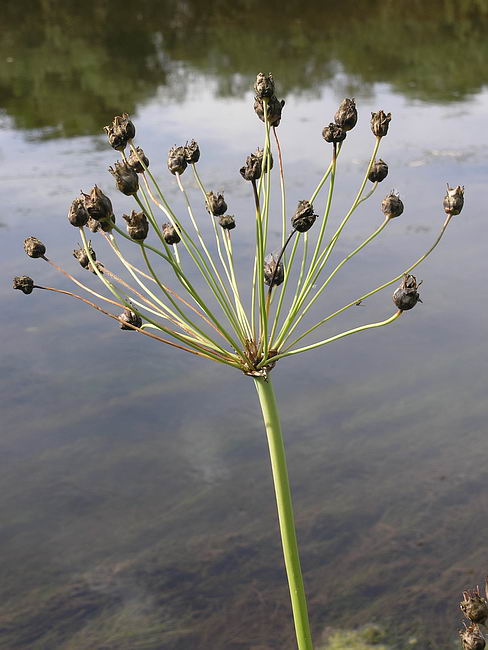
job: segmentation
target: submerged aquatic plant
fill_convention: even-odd
[[[308,199],[302,199],[291,215],[286,200],[282,153],[277,131],[285,103],[277,98],[273,76],[260,73],[256,79],[254,111],[264,123],[264,147],[248,155],[239,175],[250,184],[249,197],[255,212],[255,253],[245,291],[236,271],[234,249],[235,232],[239,232],[239,219],[229,213],[224,193],[206,189],[197,167],[201,154],[196,140],[170,149],[166,163],[186,203],[188,218],[176,213],[161,190],[142,148],[134,143],[136,129],[127,113],[115,118],[105,129],[110,144],[122,157],[109,168],[119,191],[135,200],[137,208],[122,216],[127,230],[115,218],[111,201],[96,184],[91,191],[74,198],[68,211],[68,223],[77,228],[83,245],[73,253],[83,269],[94,272],[103,287],[99,293],[48,258],[45,245],[34,236],[25,240],[25,251],[30,257],[44,259],[89,295],[38,285],[28,276],[15,277],[14,287],[29,295],[35,289],[67,295],[80,300],[119,323],[121,330],[136,332],[192,354],[235,369],[254,379],[268,440],[284,558],[288,578],[298,649],[312,650],[312,640],[300,563],[280,420],[270,373],[277,363],[289,357],[321,348],[342,338],[391,324],[420,301],[417,279],[410,273],[436,248],[453,216],[462,212],[464,187],[448,187],[443,206],[446,215],[436,239],[424,254],[392,278],[311,324],[304,319],[342,267],[402,214],[405,208],[397,192],[389,192],[380,205],[384,218],[371,234],[330,269],[329,259],[348,221],[362,204],[371,198],[388,173],[388,164],[376,158],[383,138],[387,135],[392,115],[379,111],[372,114],[373,149],[361,183],[346,214],[336,227],[329,223],[340,152],[357,121],[356,101],[346,98],[322,134],[330,153],[330,164]],[[377,322],[367,323],[317,340],[305,341],[332,319],[396,282],[401,282],[393,294],[393,312]],[[207,243],[182,178],[189,167],[201,194],[199,213],[205,207],[212,225],[214,244]],[[278,249],[270,251],[269,226],[277,221],[271,206],[271,180],[273,173],[279,177],[281,192],[281,239]],[[85,230],[86,226],[109,246],[127,273],[124,279],[99,260]],[[121,246],[124,239],[139,248],[145,270],[128,260]],[[324,210],[319,215],[314,205],[325,186]],[[274,139],[278,165],[273,165],[271,135]],[[164,263],[165,280],[157,264]],[[163,213],[165,222],[158,221],[158,211]]]

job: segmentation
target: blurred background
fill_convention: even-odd
[[[389,176],[353,216],[335,250],[337,262],[381,223],[380,201],[393,187],[401,193],[406,212],[344,269],[331,291],[318,301],[317,318],[400,273],[432,244],[444,217],[441,204],[447,185],[466,185],[465,211],[454,218],[440,246],[416,274],[422,281],[422,304],[387,329],[362,334],[314,352],[281,361],[273,375],[282,412],[310,612],[317,645],[328,628],[351,628],[373,621],[386,629],[391,648],[456,648],[460,591],[482,582],[488,569],[487,369],[486,200],[488,162],[488,5],[482,0],[297,2],[147,0],[9,1],[3,6],[0,42],[0,296],[2,409],[0,443],[0,648],[7,650],[189,650],[293,648],[293,633],[265,439],[253,385],[247,377],[119,330],[117,325],[68,298],[37,292],[28,297],[11,289],[12,276],[30,274],[37,283],[66,288],[66,282],[41,261],[25,257],[22,240],[33,234],[47,243],[48,256],[96,287],[70,254],[80,241],[65,217],[71,200],[97,183],[112,199],[117,217],[133,208],[129,199],[117,193],[107,167],[117,159],[102,130],[118,113],[129,112],[138,137],[167,196],[185,214],[174,179],[166,169],[167,149],[195,137],[201,146],[200,172],[208,189],[224,190],[230,213],[237,217],[234,246],[243,284],[253,252],[253,205],[249,187],[238,174],[246,156],[263,142],[263,127],[252,110],[255,73],[273,71],[278,97],[287,99],[280,128],[289,211],[312,192],[329,162],[330,150],[320,135],[344,97],[356,97],[360,120],[341,151],[331,218],[336,225],[355,197],[374,144],[369,125],[370,112],[382,109],[394,115],[379,155],[390,165]],[[322,328],[319,338],[392,314],[391,287]],[[189,172],[184,177],[205,233],[210,222]],[[271,245],[279,246],[280,205],[272,202]],[[99,235],[93,236],[97,256],[117,268]],[[321,214],[326,197],[320,194],[315,206]]]

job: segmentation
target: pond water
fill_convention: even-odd
[[[184,212],[177,187],[165,164],[168,148],[195,137],[202,151],[200,171],[208,188],[222,189],[239,224],[233,238],[239,272],[243,279],[253,252],[253,198],[238,172],[246,156],[263,142],[263,127],[252,111],[252,83],[257,72],[271,70],[286,104],[280,128],[289,210],[312,192],[328,163],[329,152],[320,135],[344,96],[356,97],[360,118],[341,151],[332,218],[336,224],[350,205],[372,150],[369,113],[382,108],[394,117],[379,154],[390,164],[390,176],[348,224],[334,257],[338,261],[380,224],[380,201],[394,186],[401,194],[406,210],[369,249],[346,265],[330,294],[321,299],[314,316],[330,312],[400,272],[429,247],[442,223],[445,183],[466,185],[466,203],[437,250],[415,274],[422,279],[422,304],[389,327],[280,362],[272,373],[282,413],[311,620],[318,645],[325,627],[349,628],[372,621],[387,627],[395,647],[456,648],[459,592],[482,581],[488,569],[487,362],[487,219],[488,9],[482,1],[385,2],[225,2],[88,0],[84,3],[18,0],[5,6],[0,51],[1,324],[0,545],[0,648],[7,650],[262,649],[294,647],[265,438],[252,381],[243,375],[120,330],[108,320],[69,298],[37,292],[28,297],[10,289],[13,275],[29,274],[40,284],[69,289],[69,283],[41,261],[25,257],[21,240],[32,234],[46,241],[49,257],[74,271],[72,252],[79,240],[64,216],[74,196],[98,183],[112,198],[117,216],[132,209],[130,200],[117,194],[107,168],[116,158],[101,129],[124,110],[132,115],[141,144],[168,197]],[[389,316],[392,309],[389,288],[320,332],[320,337]],[[198,209],[204,235],[210,231],[193,179],[182,176]],[[279,199],[276,193],[270,240],[279,243]],[[110,256],[98,234],[93,241],[100,259]]]

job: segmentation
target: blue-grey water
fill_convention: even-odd
[[[487,260],[488,76],[486,69],[488,13],[483,2],[414,2],[403,8],[394,2],[298,3],[218,2],[51,2],[7,2],[0,45],[0,291],[1,301],[0,566],[0,648],[4,650],[265,649],[294,647],[265,438],[252,380],[237,371],[205,361],[134,334],[68,297],[36,291],[29,297],[11,289],[12,276],[30,274],[38,284],[68,289],[71,284],[42,261],[29,259],[22,250],[22,239],[33,234],[46,242],[49,257],[97,289],[97,279],[79,268],[71,254],[80,239],[65,217],[71,200],[97,183],[112,199],[118,220],[134,206],[116,190],[107,169],[116,158],[101,129],[124,110],[132,114],[138,137],[167,196],[187,220],[178,188],[166,167],[167,149],[195,137],[201,148],[200,172],[208,189],[222,190],[239,226],[232,233],[240,281],[245,287],[253,253],[254,215],[251,191],[238,172],[247,155],[263,142],[263,126],[252,111],[254,74],[271,70],[285,104],[280,128],[289,212],[313,191],[329,161],[330,151],[320,136],[344,96],[355,96],[360,118],[340,153],[331,223],[335,226],[351,204],[372,150],[369,114],[381,108],[394,116],[379,154],[390,166],[389,176],[350,221],[332,257],[337,263],[381,223],[380,200],[393,188],[400,192],[406,209],[369,248],[348,263],[312,313],[316,320],[397,274],[431,245],[443,220],[442,201],[447,183],[466,186],[465,207],[430,258],[417,270],[423,302],[391,326],[281,361],[272,373],[283,420],[311,620],[318,647],[325,628],[351,628],[373,620],[388,629],[394,647],[453,648],[461,619],[457,603],[462,589],[480,583],[488,570],[487,369]],[[322,328],[315,340],[392,314],[391,287]],[[211,236],[209,222],[189,170],[183,175],[205,236]],[[280,207],[277,175],[271,213],[270,247],[279,247]],[[92,237],[97,256],[115,271],[119,267],[98,233]],[[170,283],[170,274],[160,265],[161,276]],[[324,193],[315,205],[323,212]]]

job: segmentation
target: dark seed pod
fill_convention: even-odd
[[[101,228],[101,222],[97,221],[94,219],[90,217],[87,223],[87,225],[90,231],[94,233],[99,231]]]
[[[291,224],[293,228],[299,232],[306,232],[314,225],[317,216],[313,211],[313,204],[306,200],[299,201],[297,209],[291,219]]]
[[[240,174],[245,180],[252,181],[256,181],[261,177],[263,170],[264,151],[259,148],[253,153],[252,153],[247,157],[245,165],[240,170]],[[268,165],[270,170],[273,168],[273,158],[270,151],[269,153],[269,157],[267,161],[268,164],[264,165],[265,169],[263,171],[268,172]]]
[[[385,114],[383,110],[381,110],[375,113],[372,113],[371,122],[371,128],[374,135],[378,137],[383,137],[387,135],[390,121],[391,121],[391,113]]]
[[[415,277],[407,274],[403,278],[402,282],[399,288],[394,292],[392,297],[395,304],[399,310],[404,311],[412,309],[419,301],[422,302],[417,290],[420,283],[418,285]]]
[[[207,211],[214,216],[220,216],[224,215],[227,210],[227,205],[224,199],[223,193],[219,193],[215,194],[211,191],[206,194],[207,199],[206,203]]]
[[[168,158],[167,165],[170,172],[175,175],[177,173],[181,175],[185,170],[187,166],[186,156],[185,151],[185,147],[181,146],[177,147],[175,146],[170,149],[168,154]]]
[[[82,197],[85,208],[91,218],[100,221],[110,220],[113,216],[113,211],[112,204],[109,198],[95,185],[89,195],[82,193]]]
[[[114,176],[118,190],[127,196],[135,195],[139,189],[139,180],[136,172],[126,161],[116,161],[113,167],[109,167],[110,173]]]
[[[89,269],[90,261],[86,251],[82,246],[81,248],[73,250],[73,255],[84,269]],[[94,261],[96,260],[96,255],[91,245],[91,242],[89,242],[88,247],[91,256]]]
[[[144,152],[141,147],[136,147],[135,152],[133,149],[128,159],[128,165],[137,173],[142,173],[146,170],[144,169],[149,167],[149,159],[145,156]]]
[[[403,212],[404,206],[398,194],[392,191],[389,195],[385,197],[381,204],[381,208],[385,216],[390,219],[400,216]]]
[[[274,94],[275,90],[275,86],[272,74],[270,73],[266,75],[260,72],[258,74],[254,85],[254,89],[256,98],[271,98]]]
[[[16,276],[13,280],[13,289],[21,290],[24,294],[28,295],[28,294],[32,293],[34,287],[34,283],[33,279],[28,276]]]
[[[168,245],[178,244],[181,240],[179,235],[174,226],[169,223],[162,223],[162,231],[163,237],[165,241]]]
[[[388,166],[382,159],[378,159],[380,160],[375,161],[372,166],[368,175],[368,179],[373,183],[380,182],[384,180],[388,174]]]
[[[32,236],[24,239],[24,250],[29,257],[34,258],[38,258],[44,256],[46,252],[46,246],[37,238]]]
[[[271,287],[278,286],[284,281],[284,268],[282,262],[277,264],[278,259],[278,255],[271,253],[265,257],[264,262],[264,280],[265,284]]]
[[[127,231],[130,237],[135,240],[143,240],[147,237],[149,228],[149,224],[146,215],[142,212],[137,212],[133,210],[130,215],[123,215],[123,219],[127,222]]]
[[[486,643],[484,638],[478,626],[474,624],[467,627],[465,624],[465,629],[459,631],[459,635],[460,635],[463,646],[463,650],[484,650]]]
[[[463,600],[460,604],[460,607],[466,617],[470,619],[472,623],[479,624],[485,624],[488,618],[488,604],[486,599],[479,594],[479,589],[474,589],[470,590],[463,591]]]
[[[342,128],[343,131],[348,131],[354,128],[357,122],[358,116],[354,98],[350,99],[346,98],[341,103],[334,117],[335,123]]]
[[[235,219],[233,215],[226,215],[224,216],[220,216],[218,222],[219,220],[219,224],[223,229],[230,230],[234,229],[236,226]]]
[[[326,142],[331,143],[338,143],[343,142],[346,137],[346,132],[338,125],[334,123],[330,123],[327,127],[324,128],[322,132],[322,136]]]
[[[83,197],[78,197],[73,200],[69,209],[68,215],[68,219],[71,224],[76,227],[82,227],[87,224],[89,219],[89,215],[87,211],[85,206]]]
[[[457,215],[462,211],[464,203],[464,186],[458,186],[452,189],[448,183],[447,188],[447,192],[443,202],[444,211],[449,215],[453,216]]]
[[[110,146],[117,150],[123,150],[127,145],[128,141],[133,139],[135,136],[135,129],[134,125],[129,118],[129,114],[125,113],[123,115],[114,117],[112,124],[103,128],[107,134]]]
[[[122,321],[120,325],[120,329],[125,330],[130,330],[135,331],[131,325],[140,328],[142,325],[142,320],[140,316],[131,310],[127,308],[125,308],[123,313],[119,315],[119,319]]]
[[[200,158],[200,151],[198,143],[192,139],[190,143],[185,145],[184,150],[184,156],[187,164],[193,164],[197,163]]]
[[[278,127],[280,123],[282,114],[282,110],[285,104],[285,100],[278,100],[274,95],[267,100],[267,116],[270,126]],[[255,97],[254,110],[261,121],[265,122],[264,106],[263,99]]]

